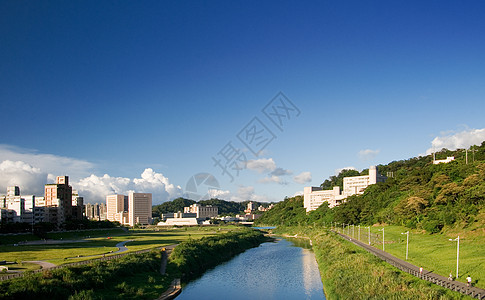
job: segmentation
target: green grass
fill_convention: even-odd
[[[179,243],[190,238],[195,239],[233,230],[237,230],[237,226],[223,226],[219,227],[200,227],[156,229],[146,230],[131,230],[127,232],[120,229],[94,230],[87,231],[54,233],[48,235],[48,239],[55,239],[59,241],[74,240],[84,240],[84,242],[53,244],[25,245],[13,246],[12,244],[6,245],[3,243],[0,247],[0,260],[12,261],[17,262],[37,260],[45,261],[53,263],[57,265],[101,257],[105,254],[109,256],[110,251],[114,252],[118,250],[115,246],[117,243],[129,240],[134,240],[125,244],[129,252],[166,246]],[[32,269],[32,267],[25,267],[20,264],[16,265],[10,265],[18,270],[25,270]]]
[[[299,228],[291,228],[277,229],[281,233],[305,235],[311,237],[315,254],[319,267],[325,293],[327,299],[471,299],[471,297],[443,288],[400,271],[361,248],[323,229]]]
[[[466,282],[465,279],[469,273],[475,285],[485,289],[485,234],[480,234],[476,231],[472,232],[466,231],[458,232],[454,231],[448,234],[429,234],[422,231],[414,230],[410,230],[409,237],[409,243],[408,262],[417,266],[421,266],[425,269],[441,275],[447,277],[451,271],[454,277],[456,273],[457,241],[448,241],[455,238],[460,235],[459,277],[457,281]],[[400,234],[409,230],[407,228],[398,226],[385,226],[385,251],[401,259],[405,260],[406,254],[406,234]],[[371,244],[377,248],[382,249],[382,231],[377,231],[383,227],[371,227]],[[361,228],[361,242],[368,242],[368,236],[367,229]],[[354,227],[354,238],[358,239],[358,227]]]

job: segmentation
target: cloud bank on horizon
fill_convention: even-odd
[[[55,176],[62,175],[70,176],[71,184],[84,198],[86,203],[104,202],[106,195],[115,193],[126,194],[131,191],[152,193],[154,205],[186,195],[181,187],[173,184],[162,173],[158,173],[151,168],[147,168],[140,174],[139,178],[115,177],[108,174],[98,176],[94,174],[95,164],[78,159],[35,152],[8,145],[0,144],[0,195],[5,192],[7,186],[18,185],[23,195],[44,195],[44,184],[55,181]],[[431,148],[426,150],[426,154],[446,148],[452,150],[478,145],[485,141],[485,128],[481,129],[466,129],[462,131],[443,133],[431,140]],[[266,184],[290,184],[283,176],[293,175],[293,171],[278,167],[272,158],[263,158],[246,162],[246,168],[260,174],[267,174],[256,182]],[[234,201],[250,200],[263,202],[269,201],[267,196],[257,195],[253,186],[246,186],[240,185],[235,193],[228,190],[209,190],[208,194],[210,197]],[[292,177],[293,181],[299,184],[307,184],[313,179],[310,171],[304,171]],[[358,152],[363,157],[376,156],[380,150],[365,149]],[[336,170],[336,175],[343,169],[355,169],[353,166]]]

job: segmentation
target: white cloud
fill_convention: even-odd
[[[19,186],[21,194],[27,195],[28,194],[35,194],[39,195],[44,193],[44,185],[47,179],[47,174],[40,169],[34,167],[29,164],[22,161],[17,161],[5,160],[0,163],[0,184],[0,194],[6,193],[7,186]]]
[[[78,190],[80,195],[84,197],[85,201],[91,203],[97,202],[99,203],[105,201],[107,195],[114,194],[128,194],[129,191],[152,193],[153,205],[158,204],[163,202],[183,195],[181,187],[172,185],[162,173],[157,173],[150,168],[148,168],[143,171],[140,178],[136,178],[132,179],[123,177],[112,177],[107,174],[101,177],[95,175],[91,175],[78,181],[72,183],[73,188]]]
[[[357,170],[356,168],[352,166],[349,166],[347,167],[335,169],[335,175],[336,177],[339,173],[340,174],[341,171],[346,170]]]
[[[208,192],[208,196],[209,194],[210,198],[226,199],[230,199],[231,195],[230,191],[226,190],[213,189],[209,189]]]
[[[270,174],[270,175],[279,176],[291,175],[293,172],[289,170],[286,170],[282,168],[279,167],[277,168],[273,171]]]
[[[312,180],[312,176],[310,172],[303,172],[298,175],[294,176],[294,181],[300,184],[302,184],[310,182]]]
[[[38,153],[34,150],[21,148],[4,144],[0,144],[0,161],[8,160],[15,161],[20,161],[39,169],[44,173],[50,174],[50,178],[60,175],[69,175],[71,179],[78,179],[87,176],[92,173],[95,166],[90,162],[78,159],[61,156],[50,154]]]
[[[260,183],[276,183],[284,185],[288,184],[288,182],[282,180],[281,177],[273,175],[269,175],[271,176],[263,178],[257,181]]]
[[[374,159],[380,152],[380,150],[364,149],[366,150],[360,150],[358,154],[360,159],[366,161]]]
[[[460,132],[455,132],[443,133],[439,136],[434,138],[431,143],[431,148],[426,150],[426,154],[428,155],[434,152],[439,151],[444,148],[451,150],[455,150],[461,148],[467,148],[473,145],[480,145],[485,139],[485,128],[481,129],[467,129]]]
[[[252,160],[248,160],[246,163],[246,168],[252,170],[259,172],[257,173],[262,173],[274,171],[276,169],[276,165],[273,159],[271,158],[267,159],[261,158],[262,159]]]
[[[294,193],[293,197],[298,196],[302,196],[304,193],[304,191],[298,191]]]

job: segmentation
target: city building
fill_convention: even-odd
[[[72,216],[74,219],[81,220],[83,219],[84,211],[84,198],[80,196],[76,190],[73,190],[72,193]]]
[[[371,166],[369,169],[369,175],[344,177],[343,182],[343,190],[341,194],[339,187],[335,187],[331,190],[324,190],[319,187],[304,187],[304,206],[307,212],[317,209],[323,202],[328,202],[329,207],[334,207],[344,202],[347,197],[358,194],[362,194],[367,187],[378,182],[383,182],[388,178],[379,174],[375,166]]]
[[[162,214],[162,221],[157,224],[159,226],[193,226],[202,224],[202,223],[205,219],[206,218],[201,219],[196,217],[196,213],[187,213],[177,212],[179,213],[174,213]]]
[[[119,194],[115,194],[113,195],[108,195],[106,198],[106,212],[107,220],[114,222],[118,222],[121,224],[129,224],[128,208],[129,210],[128,200],[128,196],[123,195]]]
[[[136,224],[146,225],[151,224],[152,218],[152,193],[140,193],[130,192],[128,196],[128,225],[133,226]]]
[[[184,213],[194,213],[196,214],[196,218],[207,219],[214,218],[218,216],[218,207],[214,206],[203,206],[199,204],[195,203],[196,204],[193,204],[188,207],[184,207]]]
[[[90,220],[101,221],[106,220],[106,204],[104,203],[99,204],[97,203],[94,204],[88,203],[84,206],[85,208],[85,217]]]
[[[59,225],[63,223],[67,220],[72,219],[72,188],[69,184],[69,176],[56,176],[56,183],[52,184],[46,184],[44,189],[45,193],[44,194],[45,202],[47,207],[58,207],[59,209],[57,216],[57,224]]]

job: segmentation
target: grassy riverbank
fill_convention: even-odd
[[[286,227],[277,229],[274,233],[306,236],[312,239],[313,247],[320,270],[326,296],[328,300],[339,299],[471,299],[471,298],[418,279],[387,264],[366,251],[354,245],[323,229],[314,229],[307,227]]]
[[[0,261],[17,262],[17,264],[9,265],[9,269],[23,271],[37,268],[20,262],[25,261],[46,261],[57,265],[86,260],[107,255],[118,250],[116,244],[125,241],[129,241],[126,246],[130,252],[176,244],[189,239],[197,239],[206,236],[211,236],[233,230],[237,230],[237,226],[226,226],[224,227],[200,227],[156,229],[157,230],[133,230],[125,231],[121,229],[65,232],[48,234],[48,240],[44,244],[44,240],[34,239],[35,236],[24,235],[12,236],[2,236],[2,245],[0,245]]]
[[[262,232],[250,229],[230,227],[227,232],[223,229],[204,233],[205,237],[193,234],[197,229],[186,230],[191,233],[175,248],[170,259],[165,276],[160,274],[160,269],[162,256],[160,251],[152,251],[147,253],[128,255],[121,258],[107,261],[102,261],[80,266],[74,266],[51,270],[47,270],[41,273],[31,273],[21,278],[0,282],[0,299],[25,299],[29,298],[54,300],[59,299],[67,299],[71,300],[84,299],[155,299],[166,289],[174,278],[183,278],[188,280],[244,251],[249,248],[254,247],[267,240]],[[138,236],[145,234],[153,238],[150,232],[137,232]],[[154,242],[151,238],[147,238],[145,246]]]
[[[156,290],[157,285],[161,288],[168,287],[169,282],[165,282],[158,272],[160,267],[161,259],[161,251],[153,251],[148,253],[127,256],[114,260],[97,262],[87,265],[68,267],[52,270],[47,270],[41,273],[30,274],[21,278],[0,282],[0,299],[46,299],[50,300],[57,299],[113,299],[110,295],[127,299],[153,299],[161,292]],[[144,276],[144,286],[135,288],[127,285],[127,281],[135,280],[141,276]],[[150,285],[154,286],[149,290]]]

